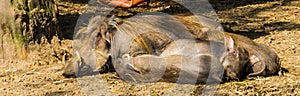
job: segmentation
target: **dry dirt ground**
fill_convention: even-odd
[[[57,2],[60,12],[60,16],[61,26],[65,36],[65,40],[60,40],[56,38],[53,39],[51,44],[45,42],[40,44],[30,44],[29,47],[30,52],[28,55],[29,60],[25,61],[7,60],[6,64],[1,64],[0,77],[0,95],[93,95],[97,94],[110,95],[149,95],[153,96],[162,95],[200,95],[202,89],[212,89],[215,87],[203,85],[176,84],[164,82],[152,83],[140,85],[132,84],[126,82],[118,78],[116,73],[112,72],[89,76],[85,76],[77,79],[71,78],[65,78],[61,75],[64,62],[63,61],[64,58],[70,58],[72,36],[68,35],[73,32],[78,16],[82,13],[81,10],[85,7],[87,2],[73,2],[70,0],[58,0]],[[218,86],[215,95],[300,95],[300,23],[300,0],[291,0],[277,1],[270,0],[266,1],[260,0],[210,0],[211,3],[216,10],[220,21],[226,31],[241,34],[252,38],[255,42],[265,44],[273,48],[278,54],[281,60],[282,67],[286,68],[290,72],[283,75],[285,76],[280,76],[260,77],[250,80],[227,82]],[[103,79],[94,79],[99,76]],[[109,93],[106,89],[110,91]]]

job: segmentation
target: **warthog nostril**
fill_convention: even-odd
[[[229,76],[232,78],[236,78],[236,74],[233,72],[229,72]]]
[[[76,76],[75,72],[64,72],[62,75],[66,78],[76,78]]]
[[[234,72],[227,72],[227,75],[229,78],[230,79],[239,81],[239,79],[236,73]]]

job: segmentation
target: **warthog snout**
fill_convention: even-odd
[[[75,78],[76,76],[75,77],[75,72],[64,72],[62,75],[67,78]]]
[[[227,79],[235,80],[239,80],[239,79],[236,73],[238,73],[234,70],[233,69],[231,65],[227,65],[229,66],[225,66],[225,71],[226,75],[228,78]]]

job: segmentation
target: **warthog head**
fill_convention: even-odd
[[[224,55],[222,57],[221,61],[226,73],[225,75],[230,78],[227,79],[232,79],[239,80],[245,76],[246,74],[245,70],[247,65],[248,60],[249,62],[248,56],[248,52],[243,49],[238,46],[240,45],[236,45],[235,42],[230,36],[226,35],[225,36],[225,43],[226,49]]]
[[[114,24],[113,20],[109,20],[112,18],[106,19],[102,16],[97,16],[90,19],[89,24],[85,27],[83,27],[76,32],[74,37],[73,44],[73,60],[68,60],[70,61],[66,63],[64,67],[64,71],[63,75],[66,77],[71,77],[89,74],[89,73],[102,71],[108,69],[103,69],[105,66],[104,65],[108,63],[110,55],[109,54],[111,44],[110,43],[112,39],[112,36],[115,30],[113,30],[114,28],[110,23]]]

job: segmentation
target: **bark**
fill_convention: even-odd
[[[32,43],[41,43],[42,36],[46,38],[46,41],[50,42],[53,36],[61,36],[59,29],[59,23],[57,19],[58,11],[56,6],[54,0],[4,0],[0,5],[0,42],[0,48],[1,60],[2,62],[9,59],[15,59],[16,57],[20,57],[25,60],[26,56],[26,46]]]

